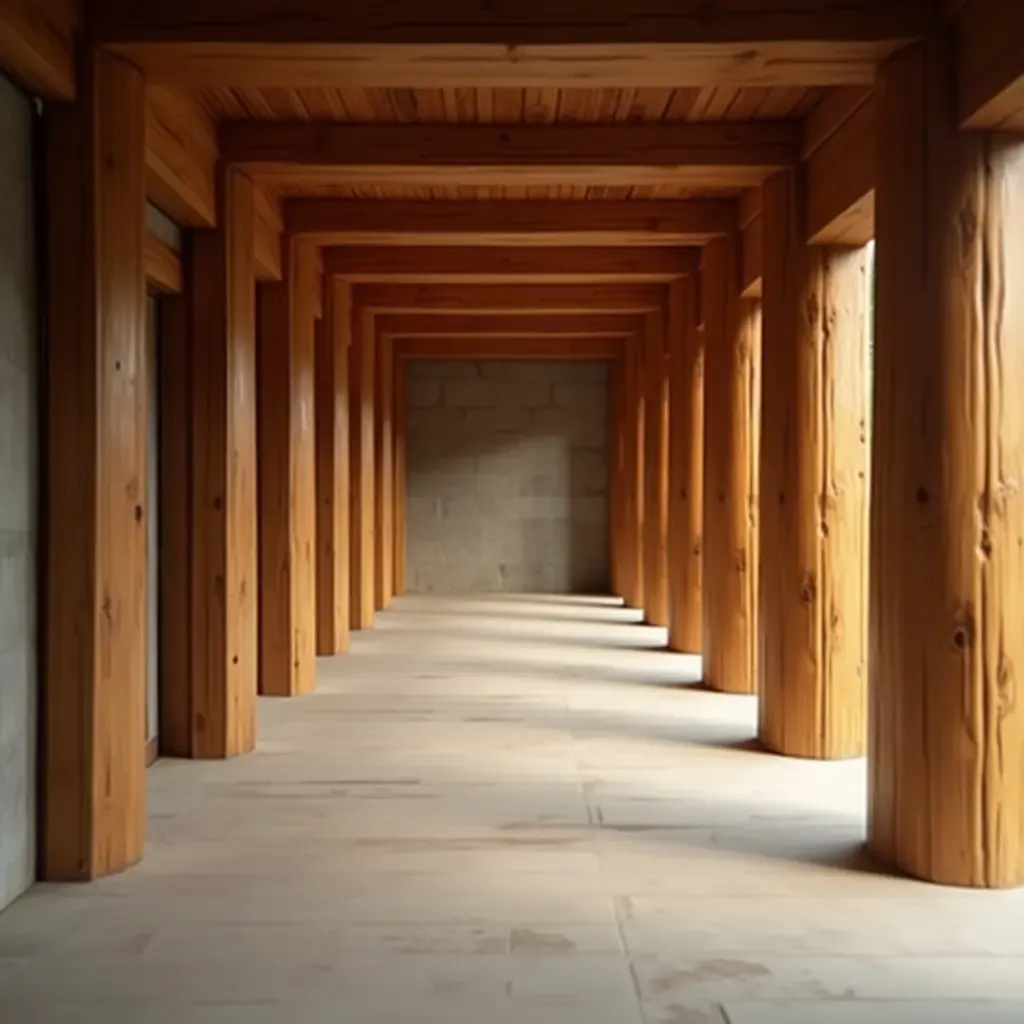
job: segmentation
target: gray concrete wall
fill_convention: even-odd
[[[37,698],[36,620],[37,420],[36,354],[38,330],[35,272],[32,171],[32,105],[0,75],[0,909],[5,906],[33,883],[35,855],[35,754]]]
[[[408,576],[412,592],[604,593],[608,589],[607,366],[599,363],[414,361],[407,365]]]

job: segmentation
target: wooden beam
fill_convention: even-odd
[[[331,0],[306,0],[285,19],[271,0],[182,0],[172,5],[141,4],[130,0],[96,0],[94,18],[97,39],[121,47],[153,79],[197,86],[454,88],[459,87],[651,87],[867,84],[881,60],[926,30],[933,11],[927,0],[803,0],[797,12],[788,0],[766,0],[753,9],[747,0],[720,0],[712,10],[699,3],[595,4],[583,9],[571,0],[555,0],[542,4],[479,7],[452,0],[413,9],[401,0],[383,0],[373,5],[339,4]]]
[[[144,767],[147,656],[145,602],[147,581],[146,504],[146,309],[143,246],[145,232],[144,143],[144,82],[137,68],[111,53],[82,51],[76,103],[50,107],[45,121],[47,222],[46,429],[52,443],[46,446],[45,561],[41,718],[39,875],[47,881],[83,881],[123,870],[141,858],[145,843],[146,809]]]
[[[255,206],[255,228],[254,253],[256,277],[260,281],[280,281],[283,276],[282,258],[283,220],[280,201],[277,196],[264,187],[257,185],[254,196]]]
[[[151,232],[147,232],[144,245],[144,263],[147,288],[151,294],[164,295],[180,294],[183,290],[182,257]]]
[[[695,273],[699,264],[699,249],[656,246],[586,247],[411,246],[353,246],[328,248],[325,252],[325,272],[343,276],[351,283],[473,283],[558,283],[600,284],[621,282],[660,283]]]
[[[80,19],[78,0],[0,0],[0,69],[31,93],[51,101],[73,100],[76,91],[75,72],[75,41]]]
[[[1002,0],[969,0],[962,4],[956,14],[958,113],[961,126],[966,128],[1017,131],[1024,131],[1024,4]]]
[[[806,161],[840,129],[859,109],[871,96],[871,88],[855,86],[829,90],[819,104],[807,114],[803,122],[801,149],[802,160]]]
[[[806,164],[807,241],[813,244],[863,246],[874,237],[874,191],[876,171],[876,98],[870,94],[811,154]]]
[[[325,302],[325,316],[318,324],[316,364],[316,390],[317,592],[317,653],[322,656],[336,655],[348,650],[350,638],[349,579],[349,394],[348,369],[351,328],[351,298],[348,285],[342,280],[328,280]]]
[[[375,317],[375,329],[378,336],[387,337],[519,336],[555,336],[621,337],[635,334],[643,328],[642,314],[578,314],[542,313],[526,318],[520,314],[454,313],[428,313],[422,315],[416,313],[380,314]]]
[[[221,158],[245,166],[255,177],[279,184],[383,185],[508,186],[569,184],[606,187],[635,185],[737,188],[759,183],[766,175],[799,161],[799,124],[782,121],[594,125],[388,124],[359,124],[242,120],[220,125]]]
[[[216,219],[216,168],[218,147],[214,125],[196,103],[167,89],[148,87],[147,92],[146,115],[146,170],[147,198],[181,227],[212,228]]]
[[[286,230],[324,246],[393,244],[412,245],[644,245],[699,246],[734,229],[736,221],[734,203],[728,199],[581,202],[560,200],[496,201],[379,201],[291,198],[283,202]]]
[[[396,340],[396,354],[399,359],[508,360],[542,360],[589,361],[615,359],[622,351],[624,339],[579,337],[494,336],[496,337],[405,338]]]
[[[612,285],[599,289],[576,285],[359,285],[354,288],[355,307],[379,313],[484,312],[530,316],[538,312],[589,313],[631,313],[656,311],[664,302],[664,287],[655,285]]]

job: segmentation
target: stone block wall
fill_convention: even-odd
[[[412,361],[407,366],[408,575],[411,592],[605,593],[608,588],[608,369],[605,364],[580,362]]]

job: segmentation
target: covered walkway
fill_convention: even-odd
[[[355,635],[351,656],[320,661],[317,693],[288,701],[260,698],[260,743],[254,755],[221,762],[159,761],[149,772],[149,841],[144,860],[132,871],[84,887],[40,884],[0,917],[0,1021],[13,1024],[462,1024],[947,1024],[1018,1024],[1024,1017],[1024,892],[953,891],[873,872],[863,860],[865,762],[812,762],[770,756],[754,748],[756,700],[677,683],[700,675],[698,661],[659,650],[664,632],[637,624],[637,614],[598,599],[404,597],[373,631]]]

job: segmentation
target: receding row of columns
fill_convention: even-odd
[[[662,337],[652,337],[620,367],[613,468],[626,492],[617,501],[613,555],[616,590],[655,625],[668,625],[670,649],[701,654],[708,688],[759,695],[759,739],[770,752],[815,759],[869,756],[869,847],[884,862],[920,878],[956,885],[995,887],[1024,884],[1024,703],[1019,698],[1016,669],[1024,664],[1024,422],[1019,391],[1024,382],[1024,143],[1021,138],[959,131],[952,117],[951,64],[944,40],[931,40],[900,53],[880,73],[875,288],[867,249],[807,245],[804,184],[799,168],[778,173],[763,185],[763,278],[761,299],[742,297],[738,240],[720,237],[704,248],[698,287],[685,280],[672,285]],[[875,348],[872,398],[872,318]]]

